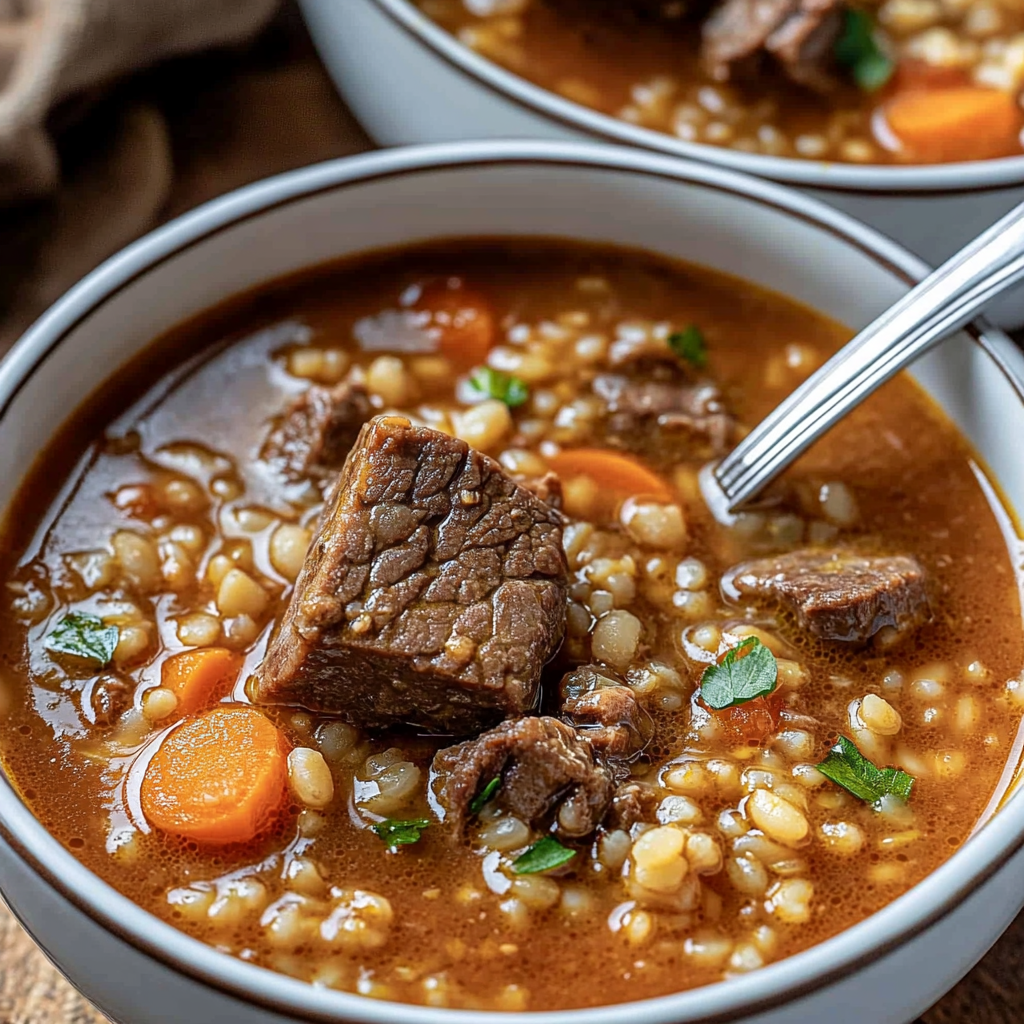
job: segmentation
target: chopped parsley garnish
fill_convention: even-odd
[[[894,71],[895,65],[891,58],[882,50],[877,41],[871,16],[863,10],[849,8],[844,11],[844,25],[840,36],[835,43],[835,56],[838,62],[847,69],[858,86],[868,92],[875,92],[887,83]]]
[[[576,855],[575,851],[564,846],[551,836],[545,836],[531,846],[513,862],[512,869],[517,874],[530,874],[544,872],[558,867],[566,863]]]
[[[879,768],[862,755],[854,743],[844,736],[840,735],[837,742],[830,750],[824,761],[817,765],[818,770],[832,781],[860,799],[877,807],[882,798],[890,795],[905,801],[909,798],[915,781],[914,777],[900,769],[891,767]]]
[[[470,383],[473,389],[490,398],[500,400],[511,409],[524,405],[530,395],[527,384],[516,376],[485,366],[475,368],[470,375]]]
[[[97,616],[90,613],[73,612],[64,616],[44,641],[45,647],[53,653],[72,655],[93,662],[102,668],[111,661],[119,639],[119,628],[115,625],[107,625]]]
[[[698,369],[704,369],[707,364],[707,347],[705,339],[700,329],[694,325],[690,325],[682,330],[672,333],[667,340],[668,345],[677,357]]]
[[[720,663],[708,666],[702,674],[700,685],[700,695],[705,704],[716,710],[723,710],[772,693],[777,686],[778,670],[776,659],[768,648],[755,636],[750,636],[728,651]]]
[[[384,821],[377,823],[372,826],[374,832],[388,845],[389,849],[394,849],[399,846],[415,844],[420,840],[422,831],[430,825],[430,821],[426,819],[415,819],[405,820],[385,819]]]
[[[472,800],[469,806],[471,813],[478,814],[483,808],[496,794],[501,786],[501,776],[491,779],[481,791]]]

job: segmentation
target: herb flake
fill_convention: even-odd
[[[480,792],[474,797],[470,803],[469,808],[472,814],[477,814],[483,809],[485,805],[491,801],[501,787],[501,778],[499,776],[490,780]]]
[[[551,836],[544,836],[530,847],[513,862],[512,869],[517,874],[534,874],[554,869],[566,863],[576,856],[576,851],[564,846]]]
[[[866,92],[875,92],[887,83],[895,70],[895,63],[880,47],[876,38],[872,18],[866,11],[848,7],[844,13],[844,22],[842,31],[836,42],[834,51],[837,61],[847,69],[858,86]]]
[[[750,636],[728,651],[720,663],[708,666],[701,675],[700,695],[704,703],[715,710],[723,710],[772,693],[777,686],[778,668],[776,660],[769,649],[755,636]]]
[[[883,798],[890,795],[904,801],[909,799],[915,780],[913,776],[897,768],[888,767],[880,769],[864,756],[853,742],[841,734],[824,760],[816,766],[820,772],[832,781],[860,799],[877,807]]]
[[[101,618],[90,613],[72,612],[63,617],[44,641],[45,647],[53,653],[71,655],[94,663],[101,668],[111,661],[119,640],[119,628],[115,625],[106,625]]]
[[[682,330],[672,333],[667,340],[668,345],[675,355],[698,370],[706,367],[708,361],[706,341],[702,332],[697,326],[691,324]]]
[[[482,365],[473,370],[469,378],[472,388],[486,397],[501,401],[510,408],[516,408],[524,404],[529,396],[528,386],[523,380],[513,375]]]
[[[412,819],[406,820],[386,819],[372,826],[373,831],[393,850],[400,846],[416,844],[420,839],[422,831],[430,825],[430,821],[426,819]]]

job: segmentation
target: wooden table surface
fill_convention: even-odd
[[[175,61],[56,113],[66,183],[57,196],[28,210],[0,213],[0,237],[4,238],[5,258],[0,264],[0,352],[48,305],[95,264],[149,228],[227,190],[277,172],[366,149],[370,145],[334,93],[291,5],[255,43],[235,50]],[[0,1024],[102,1024],[106,1020],[72,989],[37,950],[6,909],[0,903]],[[1024,913],[983,961],[916,1024],[1024,1024]]]

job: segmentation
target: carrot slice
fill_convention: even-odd
[[[223,648],[212,647],[185,651],[171,656],[163,663],[161,671],[161,685],[175,692],[178,698],[178,710],[185,714],[191,714],[226,696],[237,680],[242,666],[242,659],[238,654]]]
[[[611,514],[623,500],[632,497],[649,497],[659,501],[671,501],[673,496],[667,484],[652,471],[636,460],[622,453],[606,449],[578,448],[565,450],[548,459],[548,466],[567,483],[582,477],[590,481],[595,489],[594,508],[602,514]],[[572,514],[584,511],[569,508],[571,494],[567,494],[567,510]]]
[[[249,841],[273,825],[287,797],[287,743],[278,729],[263,714],[245,705],[220,706],[184,722],[167,736],[146,767],[141,786],[141,806],[147,820],[156,829],[206,844],[219,845]]]
[[[412,308],[430,313],[432,329],[438,334],[440,352],[461,369],[466,369],[483,363],[495,339],[494,316],[489,304],[482,296],[455,279],[431,284],[425,287]]]
[[[926,162],[992,158],[1020,151],[1021,112],[1013,98],[1002,91],[975,87],[955,87],[927,90],[913,90],[897,93],[882,106],[884,123],[910,159]]]

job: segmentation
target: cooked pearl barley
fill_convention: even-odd
[[[704,832],[698,832],[690,835],[686,843],[686,858],[693,872],[699,875],[714,874],[721,870],[723,858],[721,847],[714,837]]]
[[[146,538],[129,531],[119,531],[111,538],[115,556],[124,574],[129,581],[144,591],[156,590],[163,580],[159,555],[156,546]]]
[[[765,962],[764,958],[757,946],[747,941],[736,945],[729,959],[729,968],[731,973],[746,973],[763,967]]]
[[[288,773],[291,790],[297,799],[306,806],[315,809],[326,808],[334,798],[334,784],[331,772],[322,754],[317,750],[305,747],[296,747],[288,754]]]
[[[393,917],[392,905],[385,897],[368,891],[335,888],[331,894],[335,901],[333,912],[321,923],[319,931],[321,939],[335,946],[352,951],[378,948],[386,942]]]
[[[208,911],[216,896],[215,890],[207,883],[199,883],[195,885],[173,889],[166,893],[166,903],[177,910],[184,919],[197,924],[206,921],[208,917]]]
[[[861,701],[859,712],[860,719],[869,730],[877,735],[886,736],[896,735],[902,727],[902,720],[898,712],[884,699],[872,693],[867,693]]]
[[[316,863],[308,858],[304,857],[296,857],[289,861],[283,875],[284,880],[290,889],[307,896],[318,898],[323,896],[327,889],[327,884]]]
[[[474,406],[462,413],[454,413],[452,417],[455,434],[473,448],[483,451],[491,450],[500,443],[513,428],[513,423],[510,411],[504,403],[495,399],[488,399]]]
[[[674,578],[676,586],[682,590],[695,591],[704,589],[708,584],[708,573],[705,564],[699,560],[691,557],[682,560],[677,565]]]
[[[486,847],[504,852],[520,848],[528,844],[530,837],[530,831],[527,825],[517,818],[510,816],[501,816],[481,827],[478,833],[478,841]]]
[[[223,578],[218,587],[216,601],[218,608],[223,615],[228,617],[245,615],[257,620],[266,609],[269,602],[269,596],[262,586],[245,572],[233,567]]]
[[[776,734],[773,746],[791,760],[806,760],[813,755],[815,747],[815,738],[810,733],[800,730],[785,730]]]
[[[768,887],[768,874],[763,864],[751,854],[743,854],[737,857],[729,858],[726,863],[726,871],[733,886],[742,894],[755,897],[763,895]]]
[[[558,903],[561,896],[561,890],[557,882],[542,875],[524,875],[517,878],[513,881],[511,891],[513,896],[531,909],[546,910]]]
[[[794,845],[803,841],[809,833],[809,824],[806,817],[800,809],[770,790],[758,789],[752,793],[747,802],[747,811],[754,824],[770,837],[788,845]]]
[[[146,691],[142,699],[142,713],[149,722],[158,722],[170,716],[177,709],[178,699],[172,690],[162,687],[156,687]]]
[[[714,784],[714,779],[700,761],[690,761],[679,765],[673,766],[664,772],[661,780],[663,785],[676,793],[691,796],[700,796],[708,793]]]
[[[380,397],[386,406],[400,408],[413,398],[415,391],[415,383],[399,357],[385,355],[377,357],[366,370],[366,386],[370,392]]]
[[[217,886],[217,897],[209,907],[208,918],[220,928],[235,928],[251,917],[261,914],[267,904],[269,898],[267,889],[259,879],[250,877],[230,880]]]
[[[849,527],[855,524],[859,516],[856,500],[847,486],[840,482],[833,482],[822,485],[819,492],[819,500],[823,516],[835,525],[842,527]]]
[[[294,524],[282,524],[272,534],[269,545],[269,557],[272,567],[287,580],[294,582],[302,567],[311,539],[311,531]]]
[[[733,946],[733,941],[718,932],[700,931],[684,940],[683,950],[688,959],[696,965],[702,967],[712,969],[721,967],[732,952]]]
[[[363,804],[375,813],[390,814],[402,808],[418,788],[421,776],[421,769],[410,761],[398,761],[386,767],[372,778],[377,785],[378,792],[364,800]]]
[[[793,924],[802,924],[808,922],[811,916],[810,906],[814,893],[814,887],[809,881],[802,879],[783,879],[774,885],[768,894],[767,909],[783,922]]]
[[[826,847],[836,853],[845,856],[854,855],[862,849],[866,841],[863,831],[854,823],[843,821],[823,823],[820,827],[821,838]]]
[[[683,825],[692,825],[700,823],[703,819],[703,814],[698,804],[687,796],[679,795],[672,795],[664,798],[657,809],[657,818],[660,824],[676,823]]]
[[[622,931],[631,946],[640,946],[645,944],[653,937],[656,925],[654,917],[645,910],[631,910],[624,917],[622,921]]]
[[[629,833],[623,830],[614,830],[603,834],[598,843],[598,856],[602,865],[609,870],[616,871],[622,867],[630,853],[632,843]]]
[[[201,611],[185,615],[178,619],[176,632],[179,640],[183,645],[191,647],[201,647],[214,645],[219,640],[221,632],[221,624],[220,619],[213,615]]]
[[[343,722],[333,721],[320,726],[316,734],[317,743],[321,751],[328,760],[344,764],[354,764],[363,757],[365,752],[361,747],[361,735],[355,727]]]
[[[686,833],[680,829],[670,826],[662,826],[647,831],[634,843],[631,851],[632,873],[637,883],[646,889],[661,893],[672,893],[678,889],[687,873],[688,864],[684,856]]]
[[[687,538],[687,530],[681,507],[677,505],[634,499],[629,499],[622,505],[621,520],[627,532],[637,543],[667,550],[679,550],[684,546]]]
[[[592,653],[595,658],[612,666],[623,670],[627,668],[635,655],[640,639],[642,628],[640,620],[629,611],[617,610],[609,613],[600,619],[594,629],[592,637]]]
[[[140,657],[150,647],[150,635],[148,629],[142,626],[120,626],[118,642],[114,652],[113,660],[118,664],[126,664]]]

